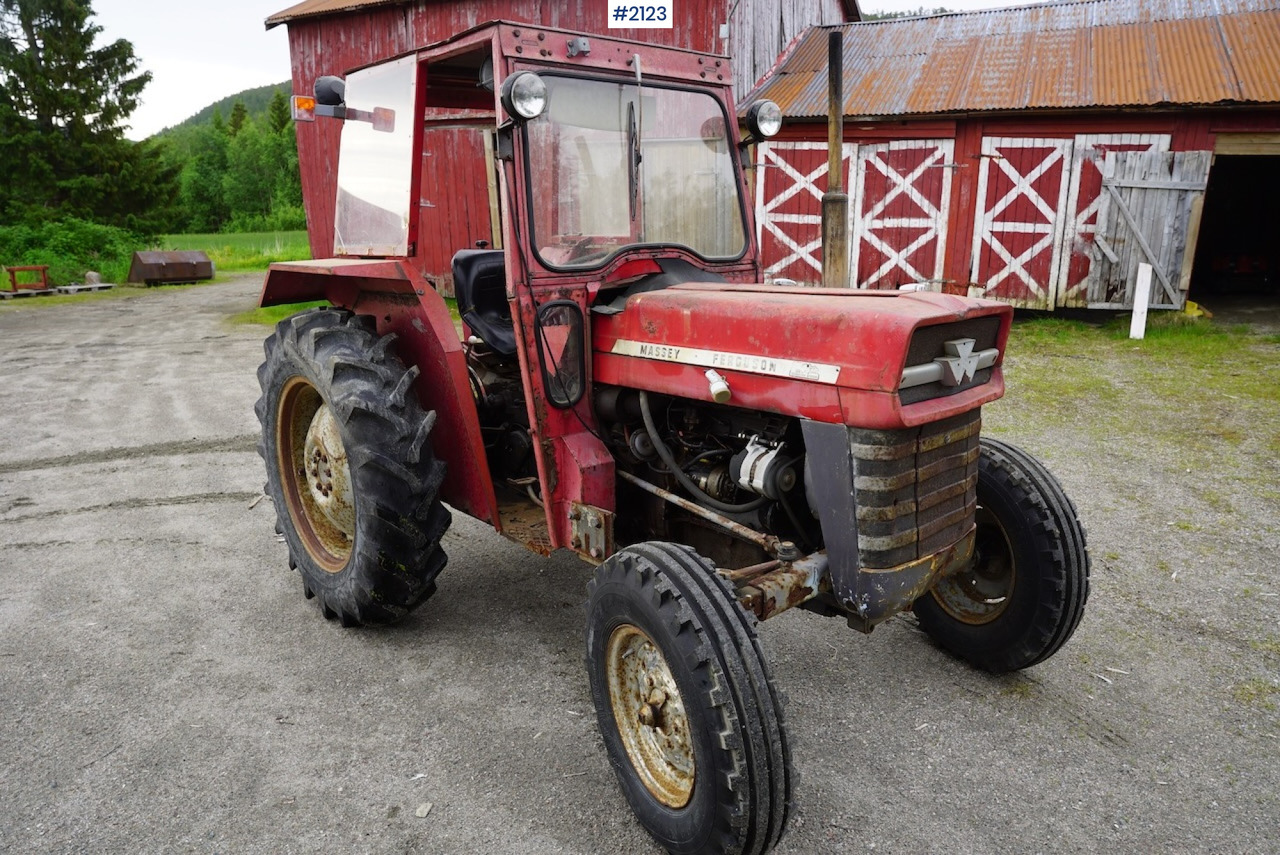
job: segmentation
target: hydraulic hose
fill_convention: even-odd
[[[736,505],[723,502],[707,494],[680,469],[671,452],[659,435],[651,413],[646,392],[642,390],[638,393],[642,418],[646,429],[660,458],[685,489],[701,502],[711,508],[724,513],[745,513],[759,508],[768,500],[763,495],[745,504]]]

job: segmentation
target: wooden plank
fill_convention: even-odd
[[[503,249],[503,233],[501,225],[501,211],[496,161],[494,147],[494,135],[487,129],[482,132],[484,147],[484,155],[486,167],[486,180],[490,209],[490,224],[492,248],[497,249]]]
[[[1190,215],[1188,219],[1187,238],[1183,255],[1179,288],[1182,293],[1186,294],[1189,290],[1201,223],[1204,198],[1204,192],[1199,192],[1192,195]]]
[[[1101,233],[1094,234],[1094,243],[1101,251],[1106,259],[1113,264],[1117,263],[1119,258],[1115,251]]]
[[[1123,188],[1171,190],[1195,190],[1202,191],[1206,189],[1206,184],[1202,182],[1170,180],[1168,181],[1131,179],[1131,180],[1116,179],[1104,180],[1104,185]]]
[[[1272,133],[1217,133],[1213,150],[1215,154],[1232,155],[1280,155],[1280,134]]]

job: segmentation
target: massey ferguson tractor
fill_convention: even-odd
[[[924,291],[874,291],[763,285],[748,188],[747,146],[778,131],[782,114],[769,102],[750,106],[742,140],[723,57],[529,25],[494,22],[380,64],[317,80],[314,98],[295,98],[296,115],[341,123],[332,258],[271,266],[260,305],[328,302],[282,321],[265,344],[257,409],[270,498],[304,593],[344,626],[387,624],[430,598],[446,559],[440,544],[453,508],[540,553],[569,549],[597,567],[586,601],[586,667],[601,736],[626,797],[646,831],[673,853],[763,853],[774,847],[786,827],[794,793],[782,708],[755,627],[795,606],[844,620],[862,633],[909,609],[937,644],[981,669],[1000,672],[1032,666],[1059,651],[1082,619],[1090,563],[1075,507],[1041,462],[1010,444],[980,437],[981,407],[1003,395],[1002,359],[1011,321],[1008,305]],[[474,151],[475,175],[494,174],[494,244],[448,247],[461,326],[417,261],[425,126],[440,110],[487,129],[488,142]]]

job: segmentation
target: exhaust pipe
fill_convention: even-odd
[[[843,162],[843,126],[844,110],[843,83],[843,31],[835,28],[829,33],[828,48],[829,82],[828,137],[829,158],[828,165],[828,188],[822,199],[823,287],[849,288],[849,226],[848,196],[844,189]]]

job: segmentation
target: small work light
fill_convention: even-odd
[[[521,120],[530,120],[542,114],[547,106],[547,87],[545,81],[534,72],[520,72],[506,79],[502,88],[502,102],[507,113]]]
[[[781,129],[783,118],[781,110],[776,103],[768,100],[761,100],[752,104],[747,113],[746,118],[747,127],[753,137],[760,138],[770,138],[776,135]]]

